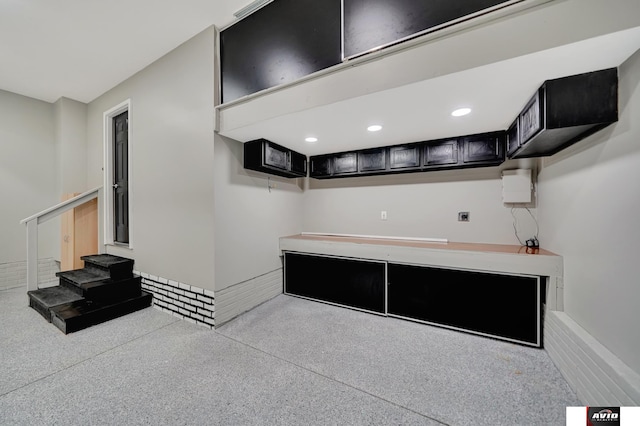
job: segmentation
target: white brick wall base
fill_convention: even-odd
[[[142,276],[142,288],[153,295],[153,306],[157,309],[172,315],[177,318],[212,329],[215,324],[214,316],[215,314],[215,303],[214,294],[212,291],[182,283],[162,277],[152,275],[144,272],[134,271],[134,274]]]
[[[625,364],[572,319],[565,312],[547,311],[545,315],[544,333],[544,346],[553,361],[583,404],[587,406],[635,406],[640,405],[640,375]]]
[[[16,262],[0,263],[0,290],[26,285],[26,280],[27,266],[26,261],[18,261]],[[59,272],[59,263],[52,258],[44,258],[38,260],[38,280],[39,284],[42,284],[58,280],[54,273]]]
[[[275,270],[246,281],[231,286],[219,291],[215,291],[216,301],[216,326],[220,326],[241,314],[282,293],[283,291],[283,276],[282,268]]]

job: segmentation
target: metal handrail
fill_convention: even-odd
[[[98,198],[98,211],[100,211],[103,187],[100,186],[71,198],[24,219],[19,222],[27,226],[27,288],[29,291],[38,289],[38,225],[56,217],[69,210],[85,203],[95,198]]]

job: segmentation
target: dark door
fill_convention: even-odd
[[[128,190],[128,112],[125,112],[113,118],[114,152],[114,181],[113,185],[114,191],[114,238],[115,242],[124,243],[129,243]]]

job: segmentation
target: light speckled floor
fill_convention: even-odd
[[[580,404],[544,351],[409,322],[385,318],[282,295],[214,331],[184,322],[151,308],[66,336],[28,307],[25,288],[0,290],[0,425],[105,424],[323,425],[445,425],[564,425],[565,406]]]

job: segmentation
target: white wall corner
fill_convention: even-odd
[[[589,406],[635,406],[640,405],[640,374],[630,368],[565,313],[556,311],[547,311],[545,317],[544,332],[544,345],[545,349],[572,389],[583,404]]]

